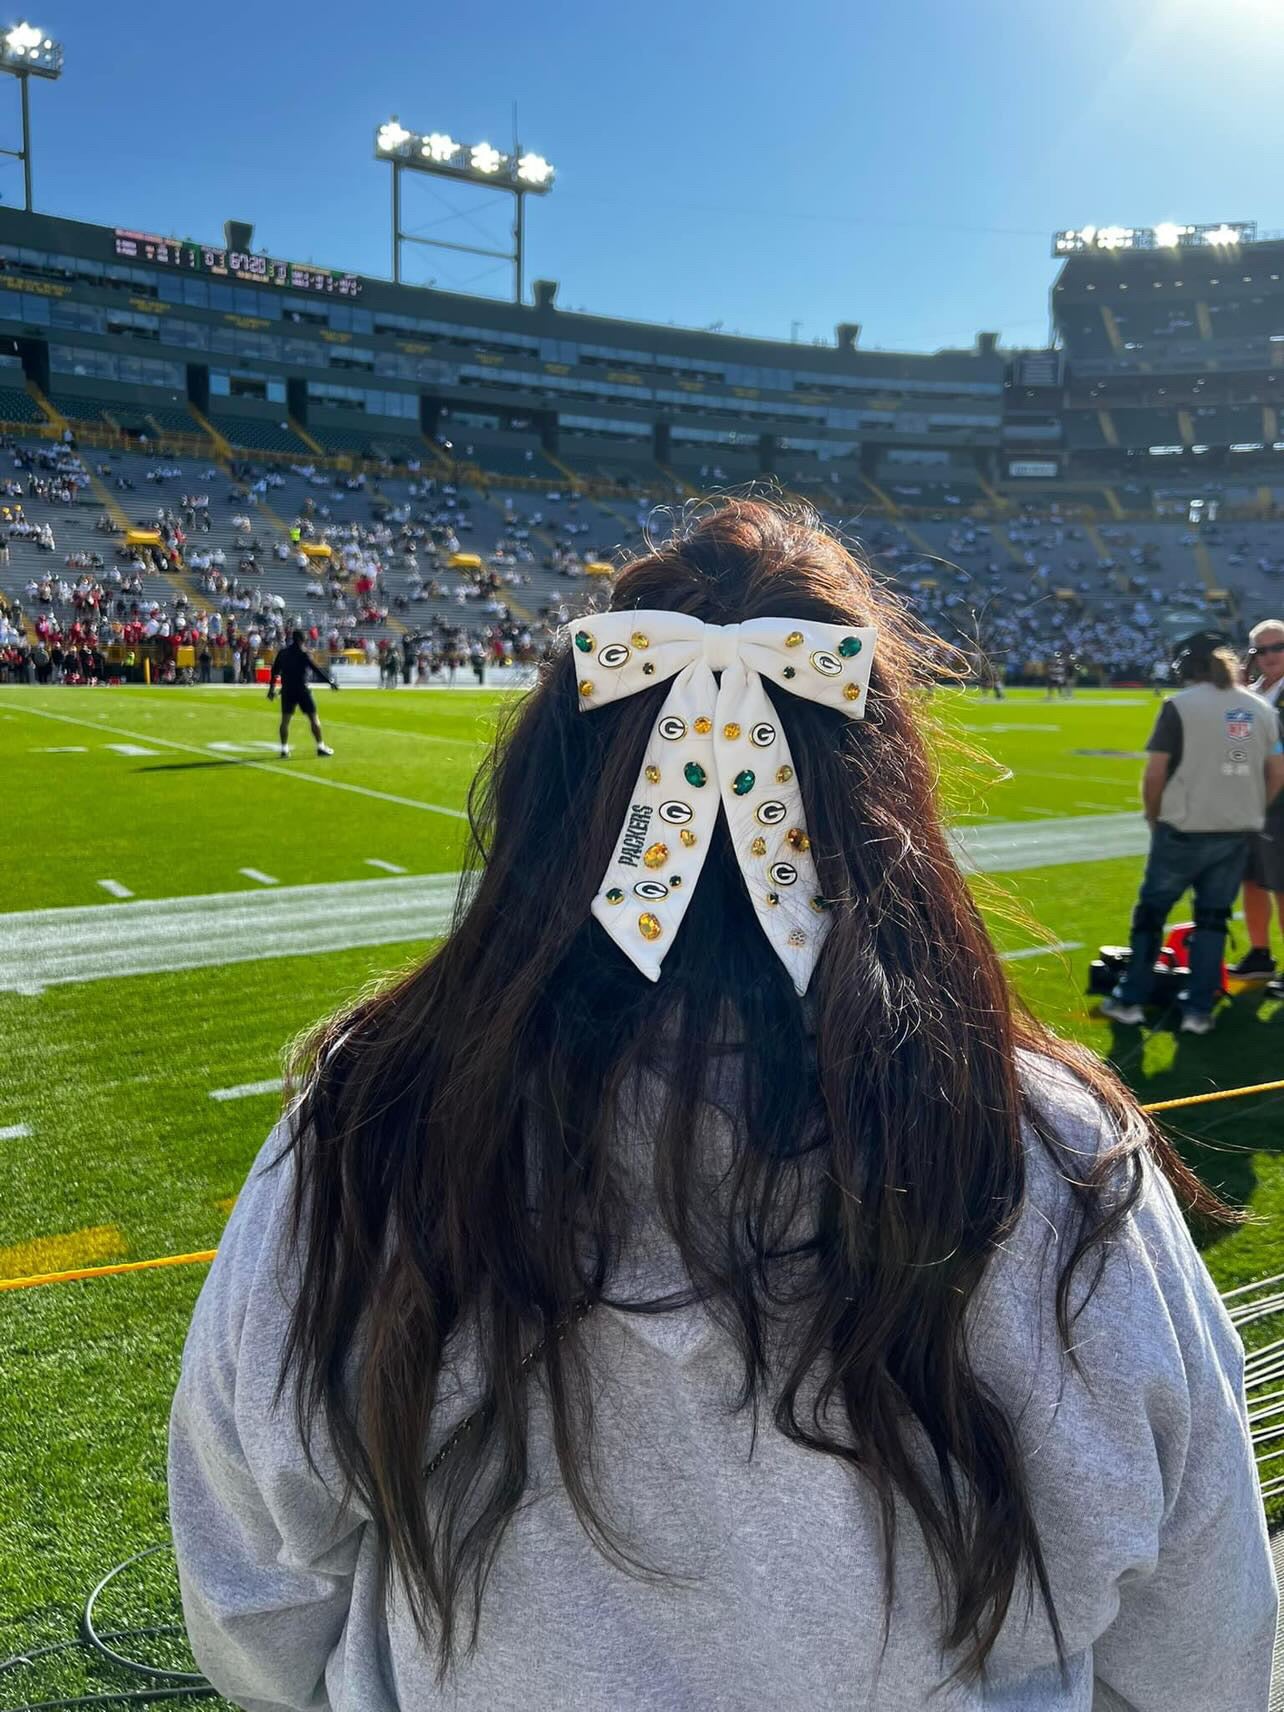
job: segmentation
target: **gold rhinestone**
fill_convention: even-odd
[[[581,681],[578,686],[579,694],[582,698],[587,698],[592,695],[594,688],[592,681],[586,679]]]
[[[688,828],[683,828],[680,833],[681,842],[685,847],[690,848],[694,847],[697,842],[697,835]]]
[[[810,838],[804,830],[797,828],[793,828],[786,834],[786,840],[790,847],[798,851],[806,851],[810,849]]]
[[[639,930],[643,938],[649,941],[657,940],[661,936],[662,928],[658,919],[652,912],[644,912],[639,918],[638,924]]]
[[[631,641],[632,645],[635,649],[644,650],[649,647],[649,638],[644,634],[640,632],[634,632],[631,637]]]
[[[777,770],[776,777],[776,782],[783,784],[788,783],[794,776],[792,767],[784,765]]]
[[[724,725],[723,732],[724,739],[728,741],[735,741],[741,736],[741,728],[739,724],[734,722],[729,722]]]
[[[700,735],[707,735],[712,729],[712,722],[710,718],[703,716],[699,716],[693,722],[693,730]]]
[[[854,701],[858,699],[861,693],[861,686],[855,683],[849,683],[844,690],[845,700]]]
[[[776,892],[772,891],[766,894],[765,899],[766,905],[773,908],[779,904],[779,897]]]
[[[796,929],[791,931],[788,937],[788,944],[792,947],[797,948],[801,948],[805,946],[807,942],[805,934],[800,930]]]
[[[663,843],[654,843],[644,852],[642,860],[645,866],[649,869],[655,870],[665,865],[668,860],[669,853],[667,845]]]
[[[660,769],[654,765],[647,765],[645,769],[645,777],[648,782],[654,784],[659,783],[661,776]]]
[[[785,645],[792,648],[799,646],[803,643],[804,639],[803,634],[799,631],[793,631],[786,636],[785,641]]]
[[[767,848],[765,839],[759,835],[753,839],[751,846],[751,853],[755,856],[760,857],[765,855]]]

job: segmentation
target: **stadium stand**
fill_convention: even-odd
[[[638,540],[652,506],[758,482],[804,497],[858,538],[915,612],[947,640],[1022,677],[1039,676],[1057,653],[1095,682],[1147,679],[1176,622],[1212,619],[1240,627],[1276,606],[1284,555],[1275,327],[1284,325],[1284,243],[1246,243],[1236,276],[1213,252],[1068,255],[1053,287],[1055,345],[1011,353],[986,333],[969,349],[917,355],[861,351],[857,327],[839,326],[832,345],[804,345],[602,319],[559,309],[549,281],[528,308],[312,270],[305,285],[202,276],[196,256],[177,274],[174,247],[88,225],[0,208],[0,400],[9,558],[0,567],[9,670],[26,671],[38,630],[100,645],[111,668],[170,671],[187,647],[243,670],[251,637],[262,649],[297,621],[320,643],[368,656],[428,635],[427,654],[541,648],[560,613],[601,593],[594,573]],[[160,542],[126,544],[124,529],[159,528]],[[73,458],[86,477],[58,497]]]

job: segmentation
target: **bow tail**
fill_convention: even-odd
[[[785,732],[756,671],[737,663],[722,673],[715,723],[714,739],[721,796],[735,853],[758,921],[801,995],[805,993],[831,925],[812,856],[796,769]]]
[[[654,726],[611,861],[591,907],[593,916],[636,967],[652,981],[658,980],[665,955],[672,946],[701,873],[719,808],[714,738],[717,687],[711,670],[700,660],[677,674]]]

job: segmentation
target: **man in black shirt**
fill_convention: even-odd
[[[272,665],[268,694],[269,701],[274,700],[278,678],[282,687],[282,702],[280,732],[280,753],[283,758],[289,756],[288,734],[289,722],[296,708],[302,710],[308,717],[319,757],[333,755],[333,750],[324,743],[314,700],[308,685],[310,676],[336,690],[338,686],[331,675],[321,670],[310,657],[303,645],[303,631],[296,629],[291,632],[291,642],[279,651]]]

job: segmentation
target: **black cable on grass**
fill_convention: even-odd
[[[185,1700],[213,1699],[217,1697],[217,1691],[211,1686],[187,1686],[101,1693],[36,1703],[29,1703],[10,1709],[10,1712],[69,1712],[76,1708],[119,1705],[150,1705]]]
[[[144,1549],[112,1568],[98,1583],[88,1597],[80,1622],[80,1637],[88,1648],[112,1664],[131,1673],[150,1677],[156,1681],[195,1686],[208,1686],[207,1679],[199,1672],[171,1670],[128,1658],[108,1646],[105,1638],[98,1635],[93,1626],[94,1607],[99,1597],[115,1578],[140,1561],[162,1551],[172,1551],[172,1544],[165,1542]]]
[[[153,1638],[175,1638],[186,1633],[179,1624],[148,1625],[99,1631],[94,1626],[94,1608],[99,1597],[116,1577],[143,1559],[173,1548],[168,1541],[142,1550],[110,1569],[90,1592],[81,1616],[76,1639],[44,1645],[0,1661],[0,1675],[56,1654],[80,1649],[133,1676],[149,1679],[149,1686],[24,1703],[9,1708],[7,1712],[69,1712],[76,1708],[162,1704],[218,1698],[218,1692],[201,1673],[164,1668],[130,1657],[107,1643]]]

